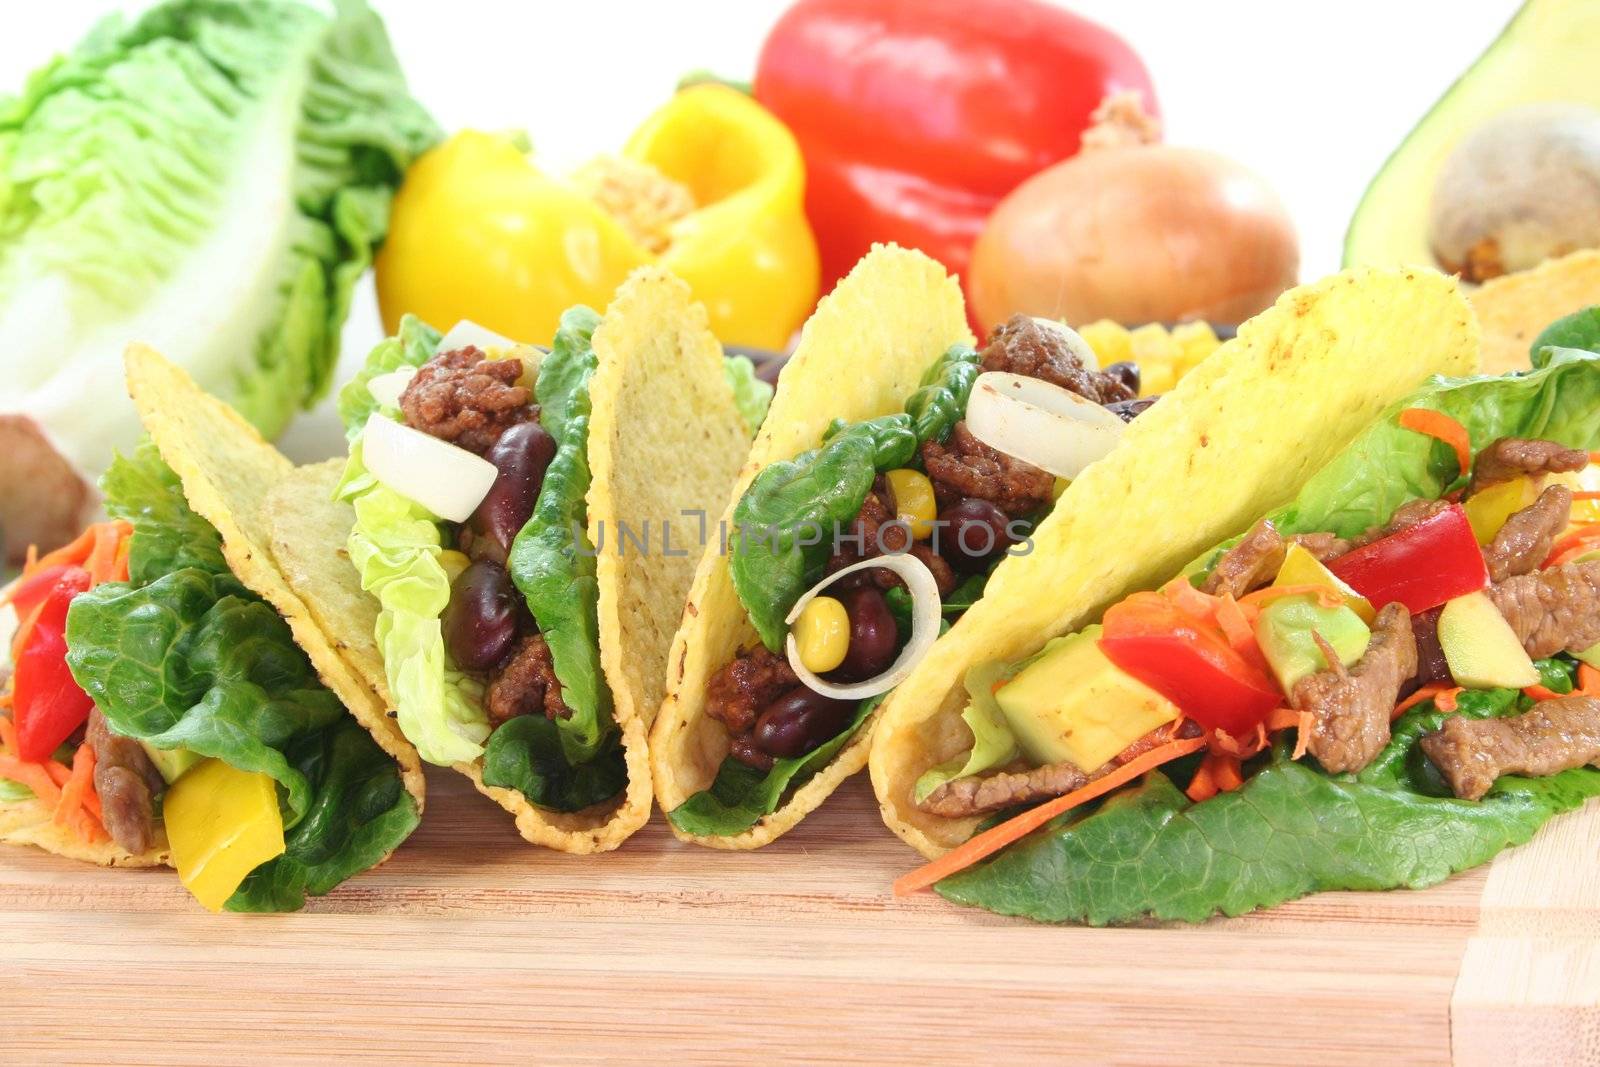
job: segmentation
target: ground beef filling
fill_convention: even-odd
[[[1484,796],[1500,776],[1508,774],[1544,776],[1593,763],[1600,766],[1600,700],[1578,695],[1538,702],[1526,712],[1508,717],[1473,720],[1458,716],[1447,718],[1440,729],[1422,737],[1420,744],[1429,760],[1437,767],[1457,797],[1475,800]]]
[[[991,502],[1012,518],[1020,518],[1041,510],[1051,503],[1055,479],[1046,471],[989,447],[973,436],[963,421],[956,423],[946,441],[929,440],[920,447],[923,465],[934,488],[939,507],[943,510],[965,499],[976,498]]]
[[[1018,314],[994,328],[980,353],[982,370],[1012,373],[1049,382],[1101,405],[1105,405],[1134,399],[1135,393],[1124,381],[1113,375],[1087,368],[1069,346],[1066,337],[1062,332],[1025,315]]]
[[[759,749],[751,735],[758,716],[767,706],[801,684],[786,658],[760,645],[752,649],[741,652],[735,659],[713,675],[707,686],[706,710],[708,715],[724,725],[732,736],[730,752],[739,761],[762,770],[771,769],[773,757]]]
[[[165,782],[140,743],[112,732],[99,709],[95,707],[89,712],[84,742],[92,747],[96,761],[93,776],[95,790],[100,799],[102,823],[118,847],[136,856],[147,851],[154,845],[155,831],[154,799],[165,789]]]
[[[507,428],[538,417],[530,389],[516,384],[524,369],[521,360],[489,360],[481,350],[471,345],[437,355],[420,368],[400,396],[400,405],[408,426],[481,455],[489,450]]]
[[[562,701],[560,684],[556,676],[549,647],[543,635],[535,633],[523,637],[507,659],[491,677],[485,692],[485,707],[491,723],[497,725],[521,715],[542,714],[551,720],[569,718],[573,711]]]

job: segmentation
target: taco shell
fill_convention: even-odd
[[[1533,269],[1499,277],[1489,281],[1472,294],[1472,304],[1482,328],[1482,371],[1488,375],[1530,369],[1530,346],[1545,327],[1559,318],[1600,303],[1600,250],[1583,250],[1546,262]]]
[[[1471,308],[1454,280],[1432,271],[1356,269],[1287,292],[1131,424],[1120,446],[1070,485],[1032,536],[1032,553],[1008,558],[995,570],[982,600],[965,614],[883,706],[870,755],[871,777],[886,824],[921,853],[932,858],[970,837],[979,820],[942,818],[922,812],[911,802],[915,782],[928,769],[970,748],[972,735],[961,719],[966,669],[981,662],[1015,660],[1087,622],[1101,607],[1129,589],[1149,587],[1176,574],[1187,562],[1292,496],[1301,484],[1389,406],[1434,374],[1470,374],[1476,367],[1479,333]]]
[[[769,412],[720,519],[731,525],[734,505],[762,468],[816,446],[834,417],[856,422],[899,410],[928,367],[952,344],[971,341],[959,286],[939,264],[919,253],[892,246],[875,246],[820,304],[803,329],[799,345],[782,374]],[[705,713],[705,689],[709,676],[757,637],[735,592],[726,556],[714,528],[699,564],[669,656],[665,699],[651,736],[650,750],[657,799],[668,812],[711,784],[730,746],[725,728]],[[864,767],[873,726],[870,718],[831,763],[798,788],[780,807],[743,833],[722,837],[695,836],[673,829],[681,838],[721,849],[753,849],[776,839],[823,802],[845,778]]]

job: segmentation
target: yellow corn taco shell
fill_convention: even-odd
[[[722,522],[731,523],[734,504],[762,468],[816,446],[832,418],[859,421],[898,411],[927,368],[953,343],[971,341],[959,287],[940,265],[917,252],[878,245],[826,296],[803,329],[799,346],[783,373],[767,417],[722,514]],[[727,559],[714,535],[700,560],[678,632],[671,641],[665,699],[650,739],[657,800],[669,812],[711,783],[729,748],[726,728],[705,713],[705,688],[710,675],[757,638],[734,591]],[[783,804],[742,834],[705,838],[673,830],[682,838],[713,847],[743,849],[759,847],[780,836],[822,803],[845,778],[864,767],[873,724],[869,719],[832,762],[796,790]]]
[[[590,382],[591,415],[588,442],[591,482],[586,499],[589,540],[599,548],[596,561],[601,664],[613,701],[628,773],[628,787],[618,800],[575,812],[556,812],[534,806],[518,791],[484,785],[480,762],[454,766],[514,817],[519,831],[527,841],[573,854],[613,850],[647,821],[653,799],[646,738],[662,698],[668,648],[692,579],[698,544],[675,540],[697,534],[698,523],[681,512],[719,514],[749,447],[749,436],[722,370],[722,351],[686,284],[661,268],[643,268],[621,287],[592,338],[598,364]],[[303,469],[280,483],[267,502],[274,557],[322,627],[369,686],[390,706],[382,658],[373,636],[379,605],[364,591],[343,547],[355,518],[350,506],[330,500],[343,462]],[[619,548],[618,529],[652,537],[649,550]],[[673,553],[661,543],[663,521],[673,525]]]
[[[968,668],[981,662],[1016,660],[1081,625],[1114,597],[1170,578],[1189,560],[1282,502],[1383,410],[1434,374],[1466,374],[1476,367],[1479,333],[1471,308],[1454,280],[1430,271],[1356,269],[1287,292],[1133,423],[1118,448],[1072,483],[1033,535],[1031,554],[1008,558],[995,570],[982,600],[964,615],[884,705],[871,751],[870,773],[886,824],[922,854],[933,857],[969,838],[978,819],[944,819],[920,811],[912,802],[913,785],[925,771],[971,747],[973,737],[959,715],[966,700],[962,680]]]
[[[1544,327],[1566,315],[1600,303],[1600,250],[1583,250],[1544,263],[1535,268],[1493,279],[1472,293],[1472,304],[1482,328],[1482,372],[1495,375],[1530,368],[1530,347]]]

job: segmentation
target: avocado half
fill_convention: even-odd
[[[1532,103],[1558,101],[1585,103],[1600,107],[1600,80],[1593,71],[1594,57],[1600,53],[1600,4],[1571,0],[1527,0],[1484,53],[1448,89],[1393,152],[1364,192],[1346,235],[1343,258],[1344,266],[1438,265],[1428,241],[1429,204],[1440,169],[1459,142],[1487,120],[1509,109]]]

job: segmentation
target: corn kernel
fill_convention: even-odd
[[[1094,351],[1102,367],[1117,362],[1132,360],[1129,331],[1119,324],[1107,319],[1102,319],[1078,328],[1078,332]]]
[[[1130,333],[1130,341],[1133,360],[1138,363],[1142,372],[1147,363],[1171,363],[1176,357],[1178,350],[1167,330],[1160,323],[1151,323],[1137,328]]]
[[[796,619],[791,631],[800,660],[807,669],[818,674],[833,670],[843,662],[849,648],[850,620],[842,603],[835,598],[819,595],[811,600]]]
[[[440,552],[439,562],[445,571],[448,579],[452,584],[471,563],[470,557],[459,551],[451,549],[446,549]]]
[[[1169,391],[1176,383],[1179,374],[1171,363],[1153,363],[1147,364],[1141,361],[1141,396],[1153,396]]]
[[[1051,498],[1053,502],[1059,499],[1066,490],[1070,484],[1070,480],[1059,476],[1054,479]]]
[[[1172,332],[1172,337],[1178,349],[1177,359],[1181,373],[1186,373],[1216,350],[1221,344],[1210,324],[1204,321],[1196,321],[1179,325]]]
[[[908,523],[913,539],[922,540],[932,535],[937,514],[937,502],[931,481],[922,473],[912,469],[903,468],[886,472],[886,481],[894,502],[897,519]]]

